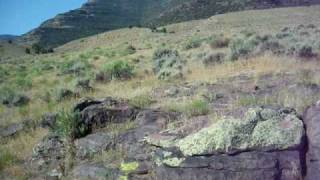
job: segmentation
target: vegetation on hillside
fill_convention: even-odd
[[[180,113],[184,120],[181,124],[170,124],[173,128],[187,123],[199,117],[215,117],[257,105],[278,105],[295,107],[301,114],[305,107],[320,98],[320,94],[315,89],[320,85],[319,72],[320,36],[320,25],[318,21],[304,22],[310,16],[314,18],[320,17],[319,13],[311,14],[307,12],[314,10],[320,12],[318,7],[308,7],[312,9],[304,8],[237,13],[204,20],[166,26],[166,33],[152,32],[148,29],[136,28],[118,30],[75,41],[60,47],[50,54],[41,54],[26,53],[22,56],[0,61],[0,128],[29,119],[36,127],[30,127],[12,137],[0,139],[0,176],[29,178],[23,162],[31,156],[33,146],[49,132],[39,126],[45,114],[51,112],[58,113],[58,123],[53,131],[61,136],[74,138],[84,131],[77,121],[78,114],[70,113],[75,102],[84,97],[104,98],[108,96],[127,100],[130,105],[140,109],[153,107],[166,111]],[[96,161],[115,162],[127,175],[131,169],[138,168],[135,163],[129,164],[122,161],[124,154],[119,151],[110,151],[101,153],[92,159]],[[109,132],[125,131],[136,126],[129,122],[123,125],[116,125],[105,128]],[[291,12],[301,12],[302,15],[292,22],[296,15]],[[247,16],[253,18],[245,22]],[[223,29],[232,29],[223,33]],[[274,27],[268,27],[274,23]]]

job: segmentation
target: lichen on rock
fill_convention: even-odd
[[[299,146],[304,133],[303,123],[294,112],[282,112],[271,109],[253,108],[248,110],[248,111],[243,119],[229,118],[225,117],[212,126],[205,128],[194,134],[192,134],[178,141],[177,146],[185,156],[200,155],[223,153],[229,154],[249,150],[259,150],[263,151],[274,150],[284,150]]]
[[[170,167],[179,167],[179,166],[185,159],[186,158],[182,158],[172,157],[173,158],[168,158],[163,160],[162,162],[166,165]]]

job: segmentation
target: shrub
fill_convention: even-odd
[[[82,137],[86,135],[88,130],[84,124],[80,122],[80,113],[78,112],[69,112],[65,110],[63,110],[58,113],[56,123],[54,128],[53,129],[54,132],[60,135],[65,138],[75,139],[76,138]]]
[[[26,54],[31,54],[31,52],[30,48],[26,48],[25,51]]]
[[[201,46],[202,41],[203,40],[194,38],[189,40],[183,45],[183,49],[186,50],[197,48]]]
[[[103,80],[123,80],[130,79],[134,74],[134,67],[130,65],[127,62],[123,61],[113,61],[115,62],[108,63],[104,65],[102,70],[100,71],[99,76],[101,76]],[[97,77],[96,78],[97,80]]]
[[[22,74],[18,74],[16,78],[15,77],[15,81],[18,86],[19,87],[23,89],[26,88],[31,88],[33,83],[32,84],[32,80],[31,77],[28,76],[23,73]]]
[[[208,65],[213,65],[221,63],[225,60],[225,56],[227,55],[223,54],[225,53],[220,52],[216,53],[210,54],[204,57],[202,61],[203,64],[207,66]]]
[[[0,84],[2,80],[3,82],[9,74],[9,71],[5,68],[0,65]]]
[[[30,100],[26,95],[16,92],[13,87],[3,86],[5,87],[0,88],[0,102],[5,105],[10,106],[19,106],[26,105]]]
[[[56,101],[60,102],[64,100],[69,98],[76,97],[76,93],[75,93],[71,90],[67,88],[59,88],[53,93],[55,93],[55,97]]]
[[[261,52],[269,51],[272,52],[272,53],[277,55],[284,54],[286,50],[285,51],[285,47],[279,42],[280,41],[274,40],[268,39],[270,40],[265,40],[265,42],[264,42],[260,45],[259,50]]]
[[[85,79],[77,79],[75,85],[76,88],[82,91],[86,91],[93,90],[93,89],[90,84],[90,79],[83,78]]]
[[[81,60],[74,60],[62,63],[59,67],[61,73],[64,74],[73,74],[77,76],[86,74],[89,70],[90,71],[91,66],[89,62],[88,61],[84,59],[79,59]]]
[[[136,96],[131,99],[130,98],[129,104],[132,106],[140,108],[145,108],[149,106],[152,102],[152,100],[150,96],[146,95],[138,95],[140,96]]]
[[[250,55],[256,48],[259,44],[259,40],[256,35],[253,35],[249,36],[239,36],[231,40],[229,46],[231,52],[230,56],[231,60],[236,60],[240,58],[241,57],[246,57]]]
[[[212,37],[210,44],[209,42],[211,48],[215,49],[216,48],[221,48],[228,47],[230,40],[230,39],[223,36],[216,36]]]
[[[36,43],[34,44],[33,44],[31,48],[32,48],[32,49],[36,54],[47,53],[47,50],[38,44]]]
[[[202,100],[193,100],[188,106],[187,104],[186,111],[189,116],[194,116],[205,115],[209,113],[209,105],[206,101]]]
[[[154,66],[154,71],[159,79],[164,80],[168,80],[174,78],[182,78],[183,74],[182,72],[183,70],[183,65],[184,63],[180,57],[178,51],[174,50],[166,49],[160,49],[156,51],[155,51],[153,56]]]
[[[305,58],[309,58],[315,56],[315,54],[313,52],[313,47],[309,45],[304,44],[300,46],[299,45],[297,53],[298,57]]]
[[[136,53],[136,49],[133,45],[129,45],[127,46],[123,49],[122,50],[120,53],[121,56],[125,56],[130,55]]]

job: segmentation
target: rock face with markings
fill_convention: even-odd
[[[74,144],[75,150],[75,165],[71,171],[66,173],[67,177],[79,179],[122,179],[160,179],[169,180],[174,179],[189,180],[202,179],[206,180],[219,179],[256,180],[260,179],[291,180],[309,179],[314,180],[318,178],[319,167],[318,158],[319,144],[318,135],[320,111],[320,105],[318,104],[309,107],[301,118],[293,108],[267,107],[249,108],[246,113],[238,117],[226,116],[212,124],[206,116],[199,116],[186,125],[172,129],[169,123],[178,122],[181,117],[179,113],[173,113],[150,109],[134,109],[123,100],[116,100],[112,98],[106,98],[102,100],[83,99],[75,106],[75,110],[81,113],[82,122],[91,127],[91,131],[86,136],[75,140]],[[33,165],[36,171],[40,171],[48,177],[61,177],[63,173],[63,163],[67,154],[64,142],[57,136],[52,135],[47,137],[34,148]],[[91,161],[93,156],[111,149],[115,146],[120,146],[126,157],[119,167]],[[110,123],[124,123],[129,121],[135,123],[134,128],[115,134],[110,134],[101,130]],[[118,107],[125,111],[117,111]]]

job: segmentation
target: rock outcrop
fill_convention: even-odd
[[[52,135],[47,137],[34,148],[34,155],[32,161],[32,167],[49,177],[60,177],[64,175],[77,179],[165,179],[179,179],[184,180],[207,179],[227,179],[250,180],[263,179],[286,180],[317,179],[319,167],[318,159],[318,141],[317,137],[319,105],[311,106],[304,115],[304,124],[300,117],[294,109],[286,108],[257,107],[249,109],[244,115],[235,117],[224,117],[215,123],[210,125],[207,118],[200,116],[184,126],[177,128],[169,128],[170,123],[179,122],[180,115],[176,113],[169,113],[158,110],[144,109],[133,109],[123,100],[118,100],[107,98],[102,100],[84,99],[73,108],[82,115],[80,121],[89,127],[88,135],[75,140],[74,145],[75,151],[73,171],[63,173],[64,159],[67,155],[65,142],[59,137]],[[115,147],[119,146],[126,155],[118,167],[93,161],[92,157]],[[116,123],[120,124],[130,122],[136,123],[134,127],[125,131],[114,134],[102,130],[105,126]],[[307,128],[307,132],[309,143],[309,150],[306,155],[307,144],[305,136],[305,124]],[[125,111],[118,111],[119,107]]]
[[[154,145],[158,148],[155,153],[154,159],[157,164],[156,171],[157,177],[164,179],[239,179],[247,180],[250,179],[285,179],[289,180],[302,178],[304,170],[303,162],[300,157],[304,146],[304,126],[294,110],[290,109],[281,109],[255,108],[248,111],[243,119],[226,118],[221,120],[215,124],[183,138],[176,137],[165,134],[147,138],[147,142]]]

